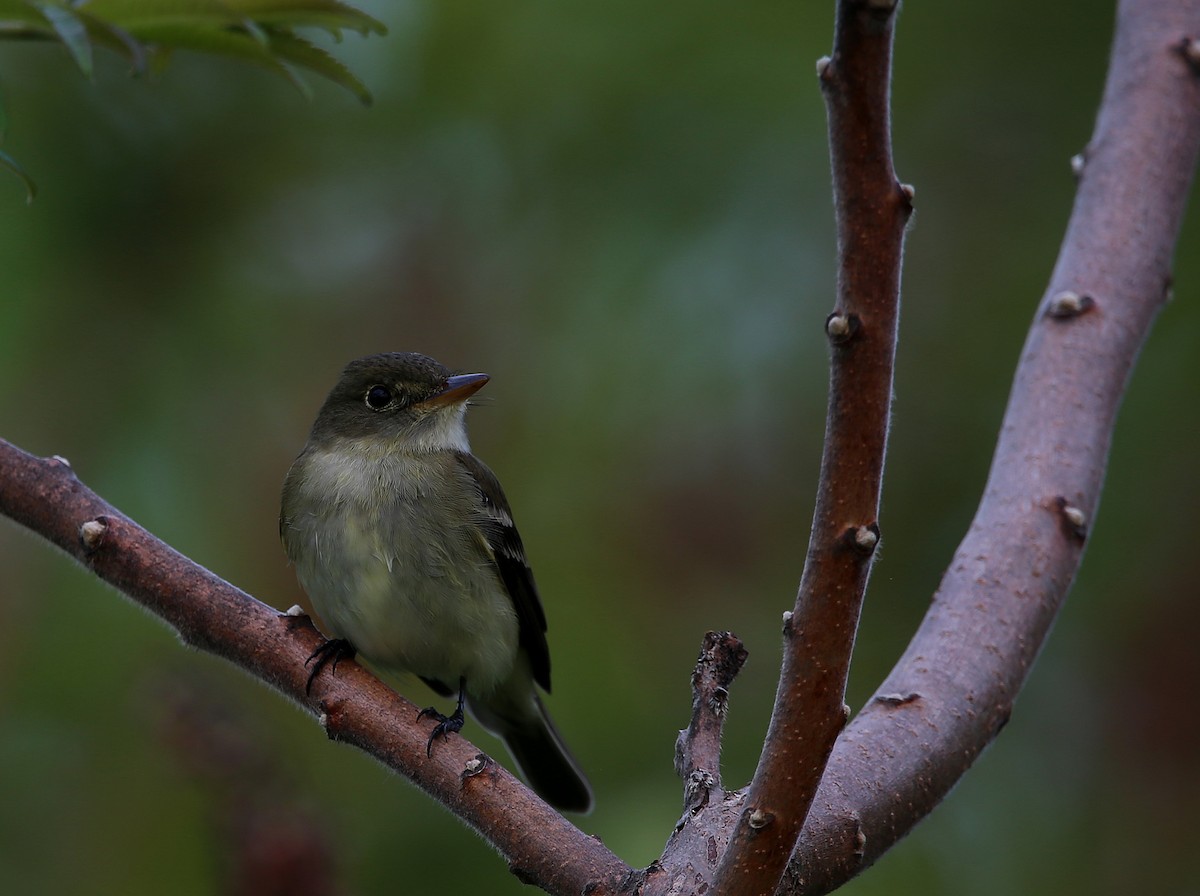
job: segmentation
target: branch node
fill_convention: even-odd
[[[717,686],[713,691],[709,698],[708,709],[715,717],[723,717],[728,711],[728,704],[729,692],[725,687]]]
[[[865,856],[866,851],[867,838],[863,827],[861,818],[856,812],[853,819],[855,828],[854,837],[854,857],[860,860]]]
[[[1072,174],[1077,182],[1082,178],[1087,162],[1087,148],[1082,151],[1072,156],[1070,160],[1070,166]]]
[[[1095,307],[1095,300],[1089,294],[1080,294],[1069,290],[1065,290],[1058,293],[1051,298],[1047,305],[1046,313],[1051,318],[1061,320],[1073,318],[1081,315]]]
[[[1200,39],[1190,36],[1184,36],[1178,43],[1174,45],[1174,49],[1178,52],[1188,65],[1194,75],[1200,75]]]
[[[916,692],[908,692],[903,694],[899,693],[878,694],[874,696],[873,701],[888,707],[897,707],[921,700],[921,695]]]
[[[335,741],[340,740],[339,732],[344,728],[344,722],[340,717],[344,701],[340,699],[334,699],[322,698],[318,704],[319,711],[318,720],[328,739]]]
[[[311,631],[319,635],[310,615],[300,605],[294,605],[286,611],[278,614],[278,618],[284,621],[285,629],[290,633],[305,631]]]
[[[763,829],[775,821],[775,815],[760,808],[751,809],[746,822],[752,830],[758,831]]]
[[[1055,500],[1055,505],[1059,510],[1068,533],[1079,540],[1086,539],[1088,532],[1088,521],[1085,512],[1078,507],[1069,503],[1065,497],[1059,495]]]
[[[478,753],[466,761],[460,777],[464,786],[467,780],[480,774],[491,766],[492,760],[485,753]]]
[[[848,314],[834,310],[825,320],[825,330],[830,343],[835,346],[845,345],[860,333],[861,325],[858,315],[852,313]]]
[[[858,553],[864,556],[871,556],[874,552],[880,539],[880,530],[877,523],[873,522],[865,526],[849,527],[844,536],[847,543]]]
[[[832,59],[828,56],[821,56],[816,63],[816,72],[819,79],[823,82],[827,81],[831,78]]]
[[[676,831],[681,830],[687,822],[688,818],[694,815],[708,805],[712,790],[719,786],[719,782],[713,774],[704,769],[696,769],[689,774],[684,783],[685,811],[675,825]]]
[[[81,524],[79,532],[80,543],[86,553],[91,554],[95,552],[101,547],[109,526],[108,517],[100,516]]]
[[[794,631],[793,620],[794,616],[793,611],[788,610],[783,613],[783,621],[782,632],[785,638],[787,637],[791,637]]]
[[[65,467],[71,470],[71,464],[69,460],[60,455],[54,455],[49,459],[51,463],[56,463]]]

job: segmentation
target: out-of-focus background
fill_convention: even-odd
[[[824,115],[813,63],[830,48],[833,3],[544,3],[379,1],[363,4],[391,33],[334,47],[376,94],[372,109],[315,78],[311,102],[269,72],[180,53],[156,78],[133,80],[107,55],[88,84],[58,47],[4,44],[0,64],[11,152],[42,188],[30,207],[16,178],[0,177],[0,435],[32,452],[68,456],[84,482],[183,552],[280,609],[302,599],[276,537],[278,486],[343,362],[377,350],[412,349],[493,378],[471,420],[474,447],[506,484],[544,595],[554,656],[553,713],[596,786],[597,810],[578,823],[636,866],[655,858],[681,809],[672,742],[688,716],[688,675],[705,630],[733,629],[751,653],[734,689],[724,755],[727,784],[748,779],[763,736],[778,670],[780,613],[791,604],[807,539],[823,424],[827,356],[820,326],[832,303],[834,252]],[[10,892],[223,894],[244,874],[296,874],[290,892],[417,893],[525,893],[487,846],[415,789],[350,748],[330,743],[311,720],[221,661],[185,649],[163,625],[8,523],[0,528],[0,873]],[[1193,509],[1200,501],[1198,222],[1194,209],[1177,254],[1175,300],[1164,310],[1130,386],[1083,572],[1006,730],[939,810],[845,893],[1049,894],[1199,891],[1200,659]],[[879,558],[862,623],[849,701],[859,707],[903,649],[975,508],[1023,335],[1048,277],[1074,194],[1068,161],[1088,140],[1106,65],[1113,10],[1084,0],[974,4],[935,0],[907,5],[898,24],[893,131],[899,176],[916,187]]]

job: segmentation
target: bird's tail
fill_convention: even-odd
[[[468,698],[468,706],[481,724],[503,740],[532,789],[551,805],[561,810],[585,813],[592,809],[593,797],[589,782],[563,741],[530,681],[525,698],[514,701],[499,699],[494,695],[484,703]]]

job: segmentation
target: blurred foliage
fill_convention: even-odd
[[[277,490],[319,404],[345,360],[378,350],[413,349],[494,377],[471,420],[475,448],[506,484],[546,601],[555,666],[551,711],[596,785],[598,810],[578,822],[635,865],[655,857],[680,811],[681,789],[671,770],[674,733],[688,720],[688,677],[705,629],[736,630],[751,656],[733,691],[724,761],[731,786],[750,776],[775,691],[781,612],[791,604],[804,553],[820,450],[826,376],[822,322],[832,302],[834,262],[824,115],[812,64],[829,46],[833,4],[379,1],[360,5],[389,29],[385,39],[338,44],[337,53],[377,98],[368,112],[322,82],[307,103],[269,77],[201,55],[179,55],[166,70],[130,80],[118,55],[97,53],[90,82],[60,53],[27,42],[2,44],[9,150],[42,186],[30,207],[17,180],[0,179],[0,434],[34,453],[66,455],[87,484],[188,555],[281,609],[302,599],[276,539]],[[14,893],[228,893],[250,834],[229,828],[235,795],[270,819],[269,799],[296,828],[285,840],[326,858],[345,893],[525,893],[493,853],[438,807],[215,659],[187,651],[161,626],[39,543],[0,526],[0,876]],[[1196,892],[1200,735],[1193,706],[1200,673],[1190,528],[1174,515],[1200,500],[1196,214],[1191,214],[1176,262],[1176,295],[1150,339],[1121,415],[1104,502],[1073,594],[1006,731],[932,818],[843,892],[949,894]],[[883,516],[884,543],[861,625],[849,702],[860,706],[906,644],[976,506],[1019,347],[1051,268],[1074,194],[1068,160],[1088,139],[1106,64],[1112,13],[1087,2],[964,4],[933,0],[905,6],[898,28],[893,106],[898,173],[916,189]],[[227,778],[197,762],[195,742],[230,743],[176,724],[197,693],[246,739]],[[419,704],[430,698],[419,682],[400,683]]]
[[[380,21],[338,0],[73,0],[0,0],[0,39],[60,42],[84,77],[94,77],[94,47],[99,44],[122,55],[134,74],[145,74],[149,68],[161,69],[171,52],[181,49],[237,58],[271,69],[291,81],[306,96],[312,91],[297,69],[306,69],[330,80],[355,94],[366,105],[372,101],[366,86],[332,54],[296,33],[296,27],[320,27],[339,40],[343,30],[382,34],[387,30]],[[8,154],[0,151],[0,166],[8,169],[24,182],[29,200],[33,200],[37,187],[24,169]]]

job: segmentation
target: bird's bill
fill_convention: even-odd
[[[466,400],[486,384],[490,378],[487,374],[478,373],[452,376],[446,380],[445,387],[439,392],[421,403],[426,406],[435,407],[459,403]]]

